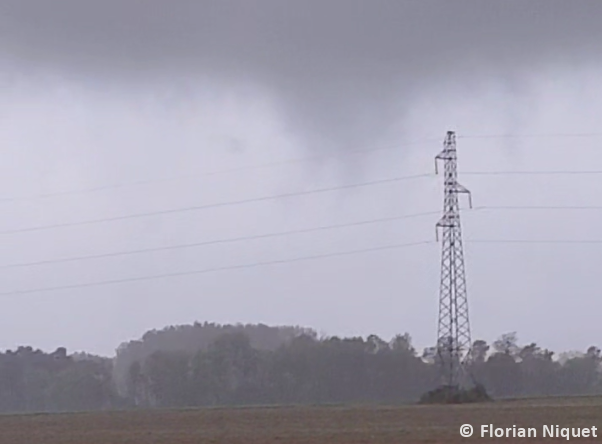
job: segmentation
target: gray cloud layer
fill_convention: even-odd
[[[304,163],[205,177],[196,174],[299,157],[295,141],[274,119],[281,118],[307,147],[375,148],[391,124],[397,145],[401,121],[412,137],[443,136],[449,125],[466,134],[592,132],[598,125],[602,95],[598,62],[602,50],[602,0],[531,0],[364,0],[0,0],[0,92],[1,197],[18,197],[175,176],[195,176],[189,179],[37,201],[0,202],[5,211],[0,231],[207,204],[332,186],[344,182],[333,176],[350,157],[368,180],[430,172],[441,141],[359,156],[335,156],[308,175]],[[39,345],[52,349],[59,344],[109,354],[120,340],[136,337],[149,328],[193,321],[299,323],[343,335],[376,333],[387,336],[407,327],[420,346],[433,344],[439,273],[439,246],[432,245],[383,254],[351,257],[82,290],[9,296],[0,325],[0,346]],[[488,339],[508,329],[556,349],[587,346],[600,335],[597,272],[601,252],[588,246],[471,243],[470,239],[598,239],[602,216],[595,212],[467,212],[464,221],[474,335]],[[261,204],[10,236],[4,235],[0,265],[222,239],[439,210],[442,183],[430,179]],[[0,275],[3,292],[202,269],[434,239],[435,216],[387,224],[157,254],[4,270]],[[460,139],[461,171],[602,169],[597,139],[511,139]],[[476,205],[602,205],[599,176],[465,176],[461,182],[473,191]],[[558,335],[558,325],[572,334]]]
[[[243,0],[116,0],[94,1],[68,0],[1,0],[0,5],[0,59],[15,69],[30,67],[30,73],[49,72],[101,81],[130,81],[129,85],[161,82],[167,85],[204,79],[228,83],[249,83],[272,96],[292,128],[306,135],[340,143],[363,142],[362,138],[380,131],[404,110],[402,105],[424,87],[459,80],[471,85],[475,80],[511,78],[552,62],[577,63],[591,60],[602,48],[602,3],[597,0],[566,1],[548,0],[485,2],[478,0],[390,0],[323,0],[317,1]]]

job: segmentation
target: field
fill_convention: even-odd
[[[449,443],[492,441],[479,437],[481,424],[492,424],[496,427],[536,427],[537,438],[523,439],[495,439],[494,441],[511,442],[522,441],[530,443],[559,442],[567,440],[541,437],[542,425],[558,425],[562,427],[602,427],[602,398],[551,398],[539,400],[501,401],[489,404],[449,406],[365,407],[278,407],[163,411],[22,415],[0,416],[0,444],[188,444],[211,443],[236,444],[340,444]],[[464,423],[473,425],[476,433],[472,438],[461,438],[459,430]],[[573,442],[602,442],[602,438],[571,438]]]

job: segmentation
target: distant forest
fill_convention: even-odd
[[[63,347],[50,354],[26,346],[0,354],[0,412],[51,412],[135,408],[162,408],[267,404],[382,403],[392,404],[414,402],[424,393],[438,385],[434,349],[415,351],[409,334],[399,335],[388,342],[374,335],[366,338],[321,338],[312,330],[295,327],[270,327],[263,325],[223,325],[195,323],[146,333],[140,340],[122,344],[113,359],[81,354],[69,354]],[[602,394],[601,353],[595,345],[581,353],[566,353],[559,356],[534,344],[519,345],[516,333],[504,334],[491,345],[482,340],[474,341],[471,372],[483,384],[494,398],[534,396]]]

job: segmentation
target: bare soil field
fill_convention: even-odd
[[[340,444],[455,443],[485,441],[540,443],[551,442],[567,442],[566,438],[542,438],[542,425],[557,425],[561,427],[598,427],[598,436],[602,436],[602,398],[550,398],[537,400],[502,401],[486,404],[451,406],[361,407],[276,407],[157,411],[138,411],[95,413],[20,415],[0,416],[0,444],[223,444]],[[492,424],[496,427],[535,427],[538,434],[536,438],[480,438],[480,424]],[[471,438],[460,437],[460,426],[464,424],[471,424],[476,432]],[[570,442],[602,442],[602,438],[571,438]]]

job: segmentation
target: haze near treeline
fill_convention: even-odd
[[[23,347],[0,355],[0,413],[102,410],[117,408],[167,408],[294,404],[372,403],[399,404],[414,402],[439,383],[439,367],[434,349],[415,350],[410,334],[399,334],[387,341],[373,334],[366,338],[318,338],[315,331],[295,327],[270,327],[263,325],[222,325],[199,323],[186,326],[174,326],[158,331],[147,332],[142,339],[121,345],[116,360],[81,354],[68,355],[64,347],[49,354]],[[520,343],[515,333],[503,334],[491,344],[481,340],[474,341],[469,371],[495,398],[537,396],[599,395],[602,389],[600,348],[592,346],[580,353],[554,355],[553,351],[543,349],[534,343]]]

